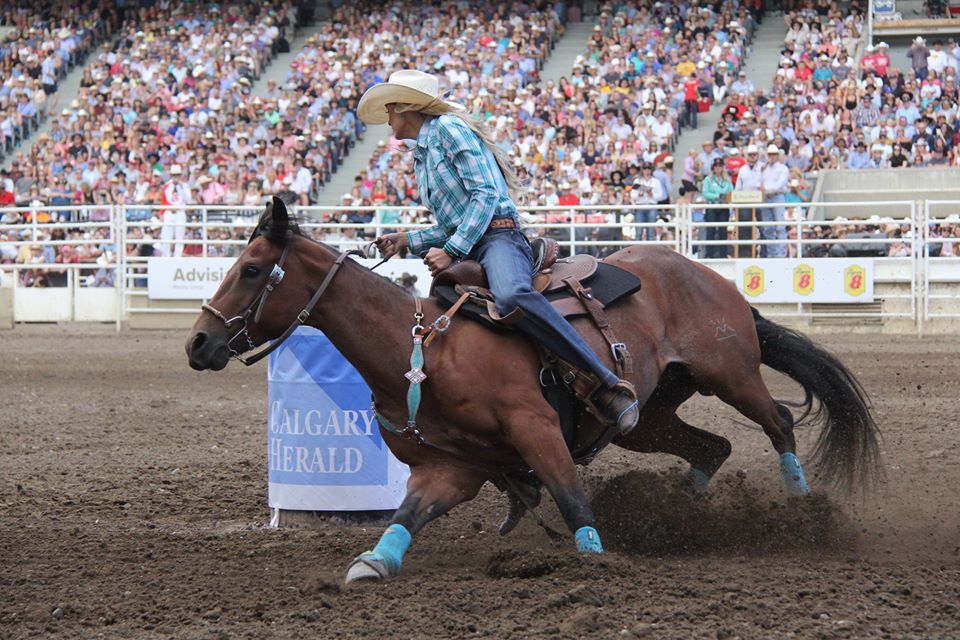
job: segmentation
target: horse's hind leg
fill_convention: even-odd
[[[676,415],[677,409],[697,392],[697,386],[689,368],[683,365],[675,363],[668,366],[662,373],[655,389],[643,407],[637,428],[627,436],[616,439],[614,443],[629,450],[647,453],[665,453],[679,456],[690,464],[689,479],[695,491],[701,492],[706,491],[709,481],[730,455],[731,447],[727,439],[689,425]]]
[[[696,392],[690,376],[683,371],[668,369],[662,377],[658,387],[644,407],[637,427],[627,435],[614,439],[614,444],[633,451],[648,453],[668,453],[679,457],[690,463],[689,478],[694,491],[705,492],[711,478],[730,455],[731,445],[727,439],[687,424],[676,415],[677,408]]]
[[[649,453],[664,453],[678,456],[689,463],[688,479],[694,491],[703,494],[708,488],[710,480],[731,454],[731,445],[726,438],[703,430],[688,424],[674,414],[666,422],[656,426],[650,431],[646,433],[629,434],[629,438],[616,442],[616,444],[633,451]]]
[[[717,391],[717,397],[735,408],[745,416],[760,425],[780,457],[780,469],[786,493],[795,496],[808,494],[810,490],[802,468],[796,454],[796,443],[793,431],[794,423],[792,415],[787,407],[774,401],[758,371],[750,375],[739,379],[736,387],[727,388]]]
[[[347,573],[346,582],[368,579],[380,579],[397,575],[400,570],[404,556],[414,535],[433,519],[446,513],[456,505],[474,498],[487,478],[474,472],[454,467],[417,465],[411,468],[411,475],[408,481],[406,496],[374,549],[363,553],[352,562]]]

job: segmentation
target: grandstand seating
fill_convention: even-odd
[[[113,30],[117,19],[116,10],[93,3],[79,6],[67,0],[48,0],[21,7],[12,6],[0,11],[0,26],[8,30],[7,36],[0,44],[0,132],[0,160],[7,156],[33,132],[47,116],[50,108],[56,104],[55,96],[59,84],[71,68],[82,63],[91,48]]]
[[[296,25],[297,13],[292,4],[279,1],[268,3],[251,2],[225,4],[222,8],[184,4],[165,9],[160,6],[127,13],[120,31],[84,66],[79,92],[51,120],[50,130],[40,135],[27,154],[17,151],[3,188],[4,199],[28,206],[159,203],[159,189],[174,164],[182,165],[192,201],[200,202],[262,203],[263,194],[281,190],[284,177],[310,162],[310,154],[297,154],[302,145],[282,111],[289,105],[282,95],[252,98],[252,83],[272,58],[284,27]],[[5,222],[28,221],[33,217],[28,207],[21,215],[7,215]],[[83,215],[95,220],[98,211],[85,209]],[[56,213],[44,217],[61,220],[70,214]]]
[[[643,202],[630,195],[632,180],[640,175],[642,162],[667,166],[683,106],[682,73],[697,75],[705,99],[721,98],[742,62],[754,23],[747,12],[724,4],[718,13],[706,7],[692,14],[676,6],[658,3],[651,12],[639,2],[625,3],[616,15],[604,9],[582,56],[578,57],[570,75],[557,83],[531,83],[537,76],[523,73],[522,67],[533,68],[537,62],[510,53],[509,41],[550,32],[552,17],[538,28],[529,18],[520,24],[534,29],[524,32],[515,25],[479,24],[451,44],[442,38],[426,51],[426,64],[443,71],[452,88],[452,97],[481,114],[523,178],[540,198],[527,204]],[[383,142],[350,194],[350,202],[370,204],[396,194],[395,202],[410,202],[414,186],[411,159],[401,151],[395,141]],[[670,199],[669,173],[657,171],[665,187],[660,202]],[[502,39],[490,53],[482,49],[498,37]],[[462,66],[447,51],[461,51]],[[470,83],[452,81],[462,77],[472,78]],[[469,73],[476,64],[484,73]]]
[[[780,145],[797,182],[796,197],[808,197],[803,176],[827,167],[958,165],[956,62],[960,48],[929,45],[925,78],[898,71],[881,48],[867,52],[858,68],[862,18],[855,1],[849,10],[802,1],[784,16],[785,41],[781,62],[770,93],[757,92],[741,71],[756,25],[751,12],[734,0],[698,6],[633,0],[602,7],[597,25],[569,74],[556,82],[540,80],[540,72],[564,26],[564,4],[544,2],[505,5],[473,0],[456,4],[356,2],[339,7],[295,57],[283,82],[253,85],[270,62],[285,29],[297,24],[297,9],[288,1],[228,3],[210,10],[176,2],[121,14],[102,13],[101,2],[74,8],[59,0],[49,0],[28,11],[3,13],[0,23],[19,26],[14,38],[0,47],[0,128],[14,145],[37,125],[11,104],[23,75],[29,101],[44,94],[39,73],[44,53],[63,58],[63,69],[81,62],[84,51],[103,36],[114,36],[84,66],[79,94],[60,101],[49,128],[27,152],[17,151],[0,201],[27,206],[21,214],[6,214],[6,222],[31,220],[30,205],[155,204],[172,165],[180,164],[194,203],[259,206],[266,194],[292,190],[303,204],[311,204],[365,129],[353,111],[365,88],[408,65],[438,74],[450,96],[482,117],[533,195],[526,204],[661,204],[670,202],[673,143],[678,132],[694,125],[694,112],[714,102],[724,115],[713,145],[682,160],[685,191],[698,191],[714,159],[740,155],[747,145]],[[383,140],[343,202],[355,205],[413,205],[418,201],[411,156],[397,140]],[[426,218],[391,208],[381,211],[380,223],[421,222]],[[129,216],[148,220],[154,212],[131,208]],[[372,215],[354,212],[346,221],[367,223]],[[923,114],[932,121],[924,132],[917,123]],[[641,180],[660,189],[635,189]]]

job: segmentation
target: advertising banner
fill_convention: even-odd
[[[172,258],[159,257],[147,259],[148,298],[153,299],[162,299],[166,300],[183,299],[197,300],[211,298],[217,289],[236,258],[204,258],[190,257]]]
[[[167,300],[184,299],[195,300],[212,298],[236,258],[204,258],[190,257],[172,258],[160,257],[147,259],[148,298],[153,299],[162,299]],[[428,267],[419,259],[392,259],[377,268],[376,273],[390,279],[420,296],[426,296],[431,282],[431,278]],[[356,260],[368,268],[373,266],[380,260],[363,258]]]
[[[794,259],[736,260],[736,285],[749,302],[785,303],[856,303],[873,301],[873,260],[869,258],[852,259],[846,258],[806,258]]]
[[[359,374],[320,331],[301,326],[282,346],[269,356],[268,375],[268,426],[267,431],[268,503],[274,509],[317,511],[383,510],[398,507],[405,493],[408,468],[393,456],[382,439],[371,406],[371,393]]]

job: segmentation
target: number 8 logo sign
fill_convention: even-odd
[[[866,292],[866,270],[862,267],[858,265],[851,265],[844,270],[844,291],[847,295],[854,296],[859,296]]]
[[[814,288],[814,269],[810,266],[806,264],[800,264],[794,268],[793,277],[794,291],[801,296],[806,296],[813,292]]]
[[[756,266],[750,266],[743,271],[743,290],[748,296],[755,297],[764,293],[764,270]]]

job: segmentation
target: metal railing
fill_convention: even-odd
[[[922,318],[924,322],[936,318],[960,318],[960,308],[955,303],[960,297],[960,200],[927,200],[922,203],[920,226],[922,230],[922,262],[924,266],[922,276],[922,297],[923,311]]]
[[[922,253],[918,202],[906,201],[885,201],[884,206],[901,207],[900,217],[885,216],[850,217],[842,214],[851,212],[860,213],[876,206],[877,202],[794,202],[751,204],[695,204],[689,206],[683,253],[712,266],[732,258],[803,258],[860,256],[879,260],[892,268],[878,276],[891,284],[909,283],[909,292],[902,292],[893,287],[887,288],[880,297],[891,301],[902,300],[909,306],[909,310],[892,305],[887,309],[857,312],[852,305],[845,312],[816,311],[819,318],[905,318],[917,323]],[[797,303],[794,313],[777,312],[780,317],[809,317],[815,308],[809,303]],[[697,211],[729,211],[728,218],[720,221],[698,221]],[[783,209],[787,213],[776,221],[763,214],[770,209]],[[722,239],[709,239],[709,232],[715,229],[726,231],[729,237]],[[813,212],[833,214],[832,218],[817,219],[806,214]],[[710,256],[711,248],[725,251],[722,256]],[[896,271],[904,272],[902,277],[896,277]]]
[[[519,209],[527,234],[555,237],[565,253],[588,252],[601,257],[621,248],[641,243],[662,245],[700,261],[731,280],[736,259],[761,257],[769,254],[800,258],[841,255],[871,256],[875,259],[878,306],[852,305],[841,312],[826,310],[810,303],[797,303],[791,312],[779,307],[772,315],[804,317],[897,318],[915,321],[919,333],[927,319],[960,317],[960,201],[906,201],[773,204],[786,211],[783,221],[766,218],[767,204],[684,204],[665,206],[605,205],[527,207]],[[66,290],[75,299],[83,298],[85,289],[112,289],[116,292],[114,319],[118,324],[132,313],[196,313],[195,306],[152,308],[148,305],[130,305],[133,299],[146,297],[147,258],[156,254],[224,258],[240,254],[263,209],[233,206],[189,206],[185,223],[161,222],[163,207],[136,205],[0,209],[0,215],[32,213],[27,222],[0,225],[0,278],[22,292],[32,284],[29,274],[46,274],[52,289]],[[300,207],[296,211],[302,230],[311,237],[344,248],[360,248],[387,231],[425,228],[426,211],[413,207]],[[96,247],[95,258],[62,260],[64,247]],[[49,258],[52,248],[55,260],[24,259],[24,248],[35,245]],[[868,213],[879,205],[899,208],[896,216],[882,218]]]

